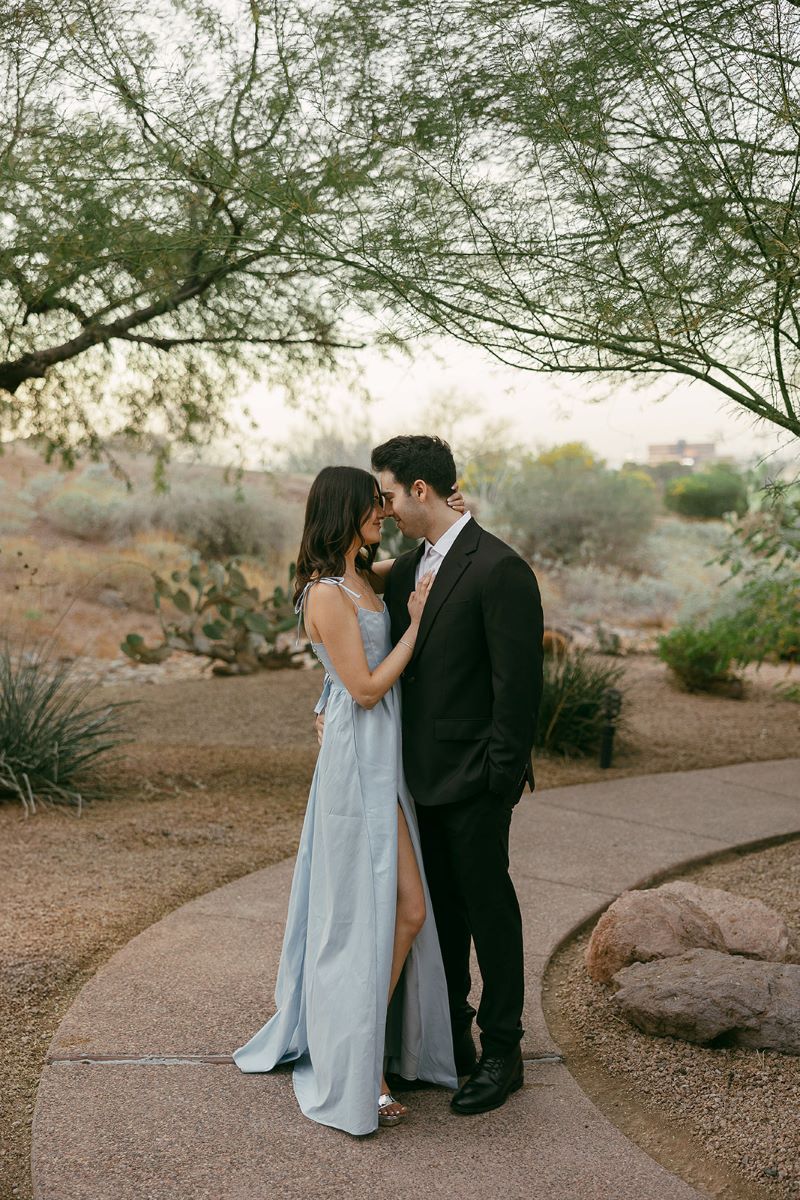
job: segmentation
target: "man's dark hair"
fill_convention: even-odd
[[[395,437],[374,449],[372,455],[372,466],[375,471],[390,470],[397,481],[409,492],[412,484],[417,480],[422,480],[431,487],[436,494],[445,499],[451,495],[457,475],[453,454],[447,442],[437,437],[422,435],[405,435]]]

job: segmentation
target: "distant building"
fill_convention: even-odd
[[[648,446],[648,465],[654,466],[666,462],[679,462],[683,465],[692,467],[705,464],[712,461],[716,458],[715,443],[689,443],[682,439],[675,443],[669,444],[656,444]]]

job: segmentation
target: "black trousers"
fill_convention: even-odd
[[[470,989],[470,941],[474,941],[483,987],[477,1017],[483,1053],[507,1054],[517,1046],[524,1032],[521,1023],[524,994],[524,975],[522,921],[518,900],[508,870],[509,830],[514,801],[505,802],[489,795],[470,800],[434,806],[416,805],[424,865],[443,958],[454,1035],[470,1025],[476,1010],[467,1002]]]

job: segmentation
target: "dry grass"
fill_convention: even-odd
[[[30,536],[4,538],[0,558],[0,598],[3,604],[0,635],[7,635],[13,644],[52,639],[55,655],[119,658],[121,641],[132,631],[141,633],[149,641],[159,637],[160,627],[153,604],[153,572],[165,575],[188,568],[191,552],[169,531],[156,530],[139,533],[115,547],[60,537],[50,545]],[[269,568],[255,561],[244,562],[242,569],[249,586],[257,588],[264,599],[279,585],[287,586],[289,559],[286,555]]]

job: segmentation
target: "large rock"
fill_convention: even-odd
[[[659,886],[654,892],[675,895],[689,900],[699,907],[718,925],[729,953],[776,962],[784,961],[787,957],[790,945],[790,930],[782,916],[759,900],[745,897],[720,889],[703,887],[690,882],[676,881]]]
[[[717,923],[690,899],[658,889],[626,891],[600,916],[585,953],[586,967],[592,978],[600,982],[609,982],[617,971],[635,962],[647,962],[679,955],[689,949],[699,947],[726,951],[725,941]]]
[[[644,1032],[704,1044],[726,1034],[726,1044],[754,1048],[767,1048],[800,1055],[800,965],[764,962],[707,949],[694,949],[677,956],[649,963],[636,963],[617,972],[613,980],[616,991],[612,1001],[629,1021]]]

